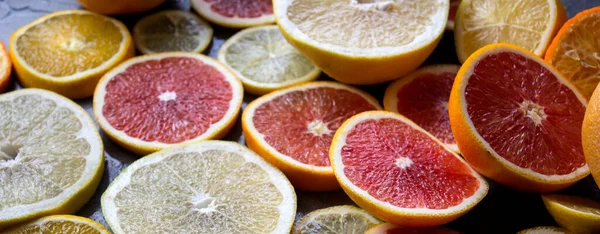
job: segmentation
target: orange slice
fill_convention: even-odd
[[[600,203],[594,201],[590,199],[565,195],[551,194],[543,194],[542,198],[546,208],[558,224],[560,226],[575,233],[600,233]]]
[[[102,1],[94,0],[78,0],[78,2],[89,10],[95,12],[102,14],[110,15],[115,14],[130,14],[143,12],[151,9],[156,7],[166,1],[164,0],[100,0]]]
[[[587,109],[585,115],[582,128],[582,140],[584,152],[587,164],[588,164],[592,175],[596,182],[596,184],[600,186],[600,88],[596,88],[596,90],[592,96]]]
[[[403,227],[388,223],[384,223],[374,226],[368,230],[363,234],[459,234],[461,233],[452,230],[440,227],[428,228],[413,228]]]
[[[4,44],[0,41],[0,92],[3,92],[8,86],[10,82],[10,78],[11,74],[12,66],[11,60],[9,55]]]
[[[275,22],[275,18],[273,14],[272,0],[190,0],[191,4],[195,11],[205,18],[214,23],[224,27],[237,28],[244,28],[268,24],[272,24]]]
[[[312,82],[281,90],[272,92],[253,101],[246,108],[242,116],[242,127],[247,145],[261,156],[284,172],[296,189],[316,191],[323,191],[340,189],[329,162],[329,149],[334,133],[344,121],[354,115],[365,111],[382,109],[375,98],[355,88],[334,82]]]
[[[581,12],[566,22],[560,30],[546,51],[545,60],[551,64],[569,80],[573,83],[578,90],[589,100],[594,90],[600,81],[600,43],[597,38],[600,38],[600,7],[596,7]]]
[[[70,215],[54,215],[41,218],[2,232],[4,234],[29,234],[48,233],[83,234],[111,234],[108,230],[100,224],[90,219],[82,217]]]
[[[588,175],[589,171],[584,158],[581,137],[581,128],[586,105],[585,100],[561,74],[536,55],[524,49],[508,44],[495,44],[484,47],[472,55],[462,66],[457,76],[450,95],[449,110],[451,126],[460,151],[467,161],[479,172],[495,181],[523,191],[549,192],[565,188]]]
[[[487,182],[473,170],[465,161],[430,134],[405,117],[395,113],[383,111],[368,111],[354,116],[345,122],[335,133],[330,150],[330,159],[335,175],[346,194],[362,208],[377,217],[387,222],[409,227],[425,227],[436,226],[451,222],[467,212],[482,200],[488,190]]]
[[[523,230],[517,233],[520,234],[572,234],[572,233],[566,230],[560,228],[548,226],[538,226],[540,227],[536,227]]]

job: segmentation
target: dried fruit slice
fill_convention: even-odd
[[[441,227],[427,228],[414,228],[402,227],[392,224],[388,223],[384,223],[372,227],[366,232],[363,234],[459,234],[461,233],[452,230]]]
[[[524,230],[521,231],[517,234],[572,234],[572,233],[566,230],[560,228],[547,226],[541,226],[537,227],[531,228]]]
[[[100,126],[111,138],[124,147],[141,155],[151,153],[175,144],[220,138],[227,134],[235,122],[241,106],[243,95],[243,89],[240,81],[225,67],[209,57],[195,53],[171,52],[143,56],[130,59],[112,70],[101,79],[94,95],[94,114]]]
[[[6,48],[2,42],[0,42],[0,93],[4,91],[8,86],[10,82],[12,66],[12,63],[9,55],[6,49]]]
[[[282,173],[246,147],[233,142],[215,141],[205,141],[200,143],[183,145],[158,152],[138,160],[125,169],[108,187],[101,200],[103,213],[114,234],[132,233],[290,233],[296,212],[296,197],[293,187]]]
[[[212,22],[221,26],[233,28],[244,28],[267,24],[271,24],[275,22],[275,18],[273,14],[272,0],[191,0],[192,7],[202,16]]]
[[[449,105],[451,126],[461,153],[476,170],[495,181],[520,190],[542,192],[556,191],[572,184],[588,175],[589,171],[584,158],[581,139],[582,123],[586,106],[585,100],[561,74],[537,56],[527,50],[508,44],[497,44],[484,47],[472,55],[460,69],[452,89]]]
[[[335,175],[343,189],[353,201],[373,215],[387,222],[410,227],[438,226],[454,220],[467,212],[482,200],[488,190],[488,186],[484,179],[480,176],[459,156],[445,147],[441,142],[405,117],[395,113],[383,111],[369,111],[356,115],[345,122],[336,132],[330,150],[330,159]]]
[[[560,226],[575,233],[600,233],[600,203],[594,201],[590,199],[565,195],[551,194],[543,194],[542,198],[546,208],[558,224]]]
[[[313,211],[301,218],[294,226],[292,234],[309,234],[332,233],[363,234],[372,226],[381,223],[381,222],[365,211],[354,206],[342,205],[344,206],[336,206]]]
[[[100,224],[90,219],[82,217],[70,215],[53,215],[44,217],[2,232],[4,234],[29,234],[48,233],[83,234],[111,234],[108,230]]]

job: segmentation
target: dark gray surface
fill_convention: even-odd
[[[539,195],[521,193],[490,181],[490,191],[486,198],[470,212],[447,226],[456,230],[468,233],[513,233],[526,228],[544,225],[556,225],[545,209]],[[60,10],[81,8],[75,0],[0,0],[0,39],[7,44],[11,33],[18,28],[49,12]],[[77,214],[83,216],[89,217],[108,227],[102,215],[100,207],[100,196],[112,180],[127,166],[139,158],[112,142],[101,132],[105,148],[106,167],[101,183],[98,188],[96,194]],[[297,191],[298,203],[298,209],[297,218],[313,210],[330,206],[353,203],[342,191],[323,193],[313,193]],[[435,64],[446,63],[459,64],[455,54],[452,32],[446,32],[438,47],[426,62],[426,64]],[[559,193],[575,195],[591,198],[600,202],[600,191],[590,176]],[[222,43],[237,31],[214,26],[215,36],[206,54],[215,57]],[[600,5],[600,0],[562,0],[570,17],[585,9]],[[188,0],[169,0],[156,10],[175,8],[189,10],[190,6]],[[360,87],[381,100],[387,84],[364,86]],[[239,120],[226,139],[244,144]],[[120,16],[116,17],[131,27],[140,16],[154,12],[150,11],[140,15]],[[91,98],[78,101],[91,115]],[[256,97],[246,94],[243,107]],[[13,82],[8,90],[21,87],[13,76]],[[321,79],[330,79],[324,75]]]

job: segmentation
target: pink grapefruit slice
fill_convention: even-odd
[[[142,155],[154,152],[176,144],[220,138],[227,134],[233,125],[241,107],[243,95],[241,83],[229,70],[212,58],[195,53],[173,52],[141,56],[128,60],[107,73],[100,81],[94,94],[93,110],[99,125],[107,135],[125,148]]]
[[[449,103],[449,110],[451,126],[461,153],[472,166],[482,174],[498,182],[519,190],[534,192],[550,192],[565,188],[588,175],[589,170],[584,159],[581,134],[586,102],[582,95],[556,70],[537,56],[517,46],[502,43],[485,46],[472,55],[462,66],[454,83]]]
[[[297,189],[315,191],[322,191],[335,190],[340,188],[330,165],[329,156],[329,148],[335,132],[344,121],[356,114],[366,111],[382,109],[375,98],[360,90],[340,83],[323,81],[319,82],[312,82],[273,92],[257,99],[249,104],[242,115],[242,127],[247,145],[253,150],[280,169]]]
[[[387,222],[408,227],[428,227],[441,225],[453,221],[467,212],[480,202],[487,193],[488,187],[486,181],[473,170],[464,160],[429,133],[405,117],[392,112],[382,111],[368,111],[354,116],[345,122],[335,133],[330,150],[330,160],[336,177],[341,186],[353,201],[373,215]]]
[[[273,6],[271,0],[191,0],[192,7],[202,16],[213,23],[224,27],[235,28],[244,28],[268,24],[272,24],[275,22],[275,18],[273,14]]]
[[[448,102],[453,83],[456,75],[459,69],[458,65],[435,65],[422,68],[390,84],[385,93],[383,102],[385,110],[399,113],[410,119],[436,137],[454,151],[459,152],[450,126],[450,122],[448,114]]]

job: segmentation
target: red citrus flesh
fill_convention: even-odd
[[[467,112],[476,130],[481,136],[499,156],[522,168],[527,168],[544,175],[564,175],[569,174],[585,165],[581,139],[581,127],[586,107],[571,89],[560,82],[553,73],[538,63],[522,55],[510,52],[501,52],[484,57],[476,64],[465,88],[465,98],[467,105]]]
[[[365,191],[378,200],[389,203],[398,207],[409,208],[445,209],[462,204],[465,198],[472,197],[477,191],[481,185],[467,164],[445,148],[438,142],[425,133],[397,119],[387,118],[374,120],[370,119],[357,123],[348,133],[341,154],[345,175],[354,185]]]
[[[106,92],[102,114],[113,127],[132,137],[147,141],[156,141],[169,144],[182,142],[199,136],[206,132],[212,123],[218,122],[226,114],[233,96],[232,88],[223,75],[215,68],[196,59],[184,57],[172,57],[159,60],[150,60],[134,64],[112,78],[106,86]]]
[[[449,11],[448,20],[454,22],[457,11],[460,4],[461,0],[450,0],[450,6]]]
[[[344,121],[356,114],[366,111],[379,109],[359,94],[347,90],[328,87],[317,87],[307,89],[288,92],[256,107],[252,120],[257,131],[263,135],[266,142],[277,151],[302,163],[317,166],[330,166],[329,155],[329,149],[334,133]]]
[[[448,101],[456,73],[447,72],[437,74],[425,73],[415,78],[409,83],[401,87],[396,94],[397,102],[397,109],[399,113],[407,117],[424,129],[436,137],[441,141],[448,144],[456,144],[451,130],[448,109]]]
[[[264,15],[269,15],[273,14],[273,8],[271,0],[202,0],[211,5],[211,10],[216,13],[223,16],[232,18],[236,17],[241,18],[256,18],[260,17]]]

